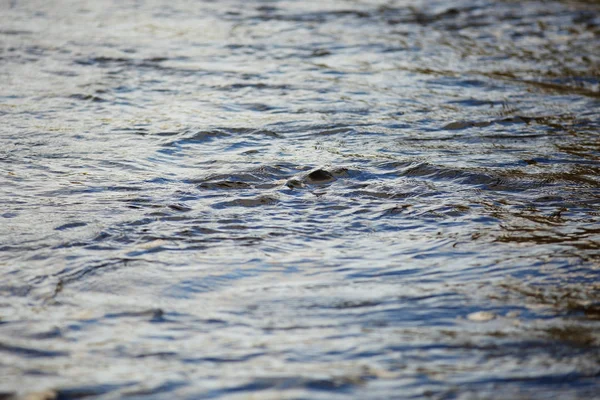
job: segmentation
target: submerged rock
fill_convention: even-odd
[[[308,183],[326,183],[335,180],[335,177],[329,171],[322,169],[318,169],[313,171],[307,175],[306,179]]]

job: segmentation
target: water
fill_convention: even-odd
[[[530,399],[591,399],[600,391],[600,3],[594,2],[456,0],[452,1],[149,1],[122,2],[1,0],[0,7],[0,386],[1,398],[31,394],[49,398],[195,398],[328,399],[335,398]]]

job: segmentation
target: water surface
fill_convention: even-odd
[[[155,0],[124,2],[4,0],[0,4],[0,387],[1,398],[37,393],[56,398],[196,398],[327,399],[336,398],[529,399],[591,399],[600,391],[600,4],[596,1],[240,1]]]

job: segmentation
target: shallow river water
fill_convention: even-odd
[[[378,1],[374,0],[250,1],[166,1],[0,0],[0,399],[31,395],[49,399],[103,398],[356,399],[424,398],[439,399],[592,399],[600,393],[600,3],[596,1]]]

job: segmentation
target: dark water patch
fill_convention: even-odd
[[[133,382],[120,385],[95,385],[64,388],[55,390],[56,395],[55,400],[70,400],[81,399],[100,396],[112,393],[133,385]]]
[[[281,180],[307,168],[303,166],[297,166],[292,164],[282,163],[281,164],[267,165],[237,172],[233,172],[229,174],[218,174],[210,175],[205,178],[195,178],[186,180],[186,183],[195,184],[199,185],[199,189],[247,189],[254,188],[267,189],[276,187],[282,184]]]
[[[516,171],[510,175],[505,172],[500,175],[491,171],[484,173],[467,170],[469,169],[460,170],[433,165],[426,163],[390,163],[382,166],[387,169],[392,166],[399,166],[404,167],[395,172],[400,176],[412,178],[428,179],[436,181],[449,181],[460,184],[485,190],[500,191],[525,191],[534,188],[547,185],[549,182],[542,179],[528,179],[527,175]]]
[[[220,231],[218,230],[200,226],[193,226],[189,228],[182,231],[179,231],[176,235],[176,236],[185,237],[202,236],[207,235],[212,235],[220,233]]]
[[[357,10],[332,10],[334,11],[307,12],[296,14],[285,14],[274,12],[261,13],[253,17],[263,22],[274,21],[296,22],[307,23],[325,23],[336,19],[352,17],[357,18],[366,18],[370,16],[368,12]]]
[[[270,196],[258,196],[260,197],[248,198],[240,198],[230,201],[220,202],[213,205],[213,207],[219,209],[219,208],[240,207],[256,207],[269,206],[276,205],[279,201],[278,197]]]
[[[7,343],[0,343],[0,352],[12,354],[28,358],[44,358],[65,357],[69,355],[69,352],[62,351],[44,350],[13,345],[5,344]]]
[[[366,384],[368,380],[374,378],[365,371],[364,376],[360,374],[352,375],[345,375],[333,376],[329,378],[315,378],[299,376],[277,376],[273,377],[257,378],[249,382],[240,385],[202,393],[199,397],[208,398],[216,398],[229,395],[234,395],[237,393],[272,391],[276,391],[284,393],[288,391],[294,392],[299,389],[305,389],[310,391],[313,395],[318,396],[318,392],[335,392],[348,394],[351,390]]]
[[[62,338],[64,337],[62,330],[56,327],[52,328],[52,329],[32,334],[27,336],[28,337],[32,339],[39,340],[49,340],[53,339]]]
[[[101,97],[95,95],[85,94],[74,94],[70,96],[69,97],[69,98],[77,100],[94,102],[96,103],[100,103],[108,101]]]
[[[74,71],[64,70],[45,70],[44,72],[62,77],[76,77],[80,74]],[[91,95],[76,95],[75,99],[76,98],[80,96],[85,96],[80,100],[90,100],[94,101],[95,97],[94,95],[87,99],[85,98]],[[102,101],[104,101],[105,100],[98,98]],[[71,96],[68,97],[71,98]]]
[[[551,231],[542,230],[536,227],[531,228],[522,226],[513,226],[507,225],[503,227],[504,233],[497,238],[498,242],[546,245],[551,244],[570,245],[579,250],[600,250],[600,242],[597,234],[587,234],[581,231],[572,233],[565,233],[558,230],[549,230]]]
[[[76,66],[89,68],[94,67],[106,70],[107,75],[120,76],[127,72],[131,71],[138,72],[142,71],[151,72],[159,72],[164,76],[197,77],[213,75],[216,73],[202,68],[188,68],[176,66],[178,62],[185,61],[185,57],[179,57],[175,59],[170,59],[159,57],[141,58],[127,57],[95,56],[85,58],[80,58],[73,61]],[[135,89],[122,86],[111,89],[118,93],[134,91]],[[171,62],[171,65],[165,64],[166,61]],[[161,82],[161,80],[157,80],[154,82]]]
[[[478,127],[480,128],[489,126],[495,123],[501,123],[499,124],[508,123],[528,123],[531,119],[528,120],[521,117],[516,117],[514,118],[504,119],[496,121],[484,121],[480,122],[462,121],[453,122],[448,124],[443,127],[443,129],[450,130],[459,130],[469,128]]]
[[[81,222],[72,222],[74,223],[70,223],[62,225],[54,229],[60,231],[71,229],[74,228],[82,227],[87,225],[87,223]]]
[[[58,277],[58,282],[54,291],[53,297],[63,291],[64,286],[73,282],[79,281],[85,278],[104,273],[132,266],[141,263],[145,263],[145,260],[134,258],[122,258],[118,259],[108,260],[105,262],[93,264],[80,269],[72,270],[68,268],[55,275]],[[93,245],[92,248],[96,248]]]
[[[460,130],[470,128],[484,128],[493,125],[511,126],[511,124],[524,124],[529,125],[534,123],[546,126],[554,131],[570,132],[572,131],[560,122],[568,122],[573,123],[571,118],[561,118],[560,116],[546,117],[530,117],[517,115],[500,119],[484,121],[458,121],[447,124],[441,129],[452,130]],[[502,137],[537,137],[544,136],[544,133],[532,134],[516,132],[509,134],[501,134]],[[504,111],[500,113],[504,115]]]
[[[260,103],[247,103],[243,104],[240,104],[241,107],[250,111],[263,112],[271,111],[280,110],[281,108],[274,106],[270,106],[266,104]]]
[[[573,345],[573,346],[585,348],[595,348],[600,351],[600,338],[593,329],[585,326],[569,325],[570,326],[551,327],[546,329],[545,332],[548,336],[550,340],[554,341],[556,340]]]
[[[191,277],[176,284],[168,289],[167,296],[175,298],[191,298],[198,294],[214,292],[221,290],[238,281],[251,278],[259,275],[261,269],[249,268],[233,268],[224,273],[216,272],[212,274],[196,277]],[[251,241],[258,238],[252,238],[242,237],[230,239],[233,241],[242,242],[239,244],[244,245],[244,241]]]
[[[165,313],[162,309],[158,308],[156,309],[151,309],[142,311],[130,312],[125,312],[113,314],[107,314],[103,317],[109,319],[122,318],[141,318],[146,319],[151,322],[165,322],[165,316],[164,318]]]
[[[282,84],[257,83],[249,83],[244,82],[240,83],[237,83],[218,87],[219,89],[227,92],[234,91],[242,89],[269,90],[290,90],[294,88],[290,85]]]
[[[491,77],[502,79],[509,79],[516,83],[527,85],[548,93],[555,94],[568,94],[584,96],[595,98],[600,98],[600,91],[594,88],[582,87],[579,85],[574,85],[555,83],[549,80],[538,80],[526,79],[515,75],[498,72],[488,74]]]
[[[233,364],[242,363],[265,355],[263,352],[257,352],[252,354],[246,354],[238,356],[224,357],[207,357],[185,358],[181,361],[187,364],[212,364],[216,363],[221,364]]]
[[[556,147],[561,151],[574,156],[600,162],[600,144],[596,141],[586,141],[579,141],[576,143],[557,143]]]
[[[202,183],[197,187],[204,189],[237,189],[235,190],[244,189],[250,189],[255,187],[249,183],[238,181],[218,181],[216,182],[208,182]]]
[[[347,301],[342,301],[338,303],[331,305],[332,308],[342,310],[346,309],[367,308],[378,306],[383,303],[376,301],[371,301],[367,300],[363,301],[355,301],[349,300]]]
[[[126,186],[87,186],[81,187],[79,182],[62,189],[49,191],[46,195],[51,197],[56,196],[60,197],[65,196],[72,196],[99,193],[117,192],[124,193],[128,193],[143,192],[145,189],[137,183]]]
[[[453,100],[446,103],[451,104],[457,104],[461,106],[472,107],[483,107],[492,108],[501,104],[501,103],[490,100],[467,99],[462,99],[460,100]]]
[[[597,320],[600,314],[600,294],[593,280],[588,280],[579,285],[565,283],[559,286],[541,285],[537,286],[533,286],[515,282],[501,284],[500,287],[507,290],[507,296],[518,295],[523,297],[527,303],[539,304],[551,307],[557,312],[565,312],[573,316],[585,317],[586,319]],[[558,329],[559,333],[561,327],[555,327],[551,329]],[[581,328],[584,331],[588,328]]]
[[[201,144],[212,141],[216,139],[222,140],[230,137],[243,138],[261,138],[263,137],[280,138],[279,134],[273,131],[265,129],[239,128],[223,128],[221,129],[215,129],[206,131],[188,130],[178,133],[160,134],[160,136],[176,136],[176,139],[171,139],[163,143],[163,146],[170,147],[178,147]]]
[[[164,395],[174,391],[178,389],[183,388],[189,385],[186,381],[169,381],[149,389],[126,390],[123,394],[124,398],[146,397],[147,396]]]
[[[312,50],[311,54],[310,52],[310,57],[323,57],[328,56],[332,54],[332,52],[326,49],[319,48],[319,49]]]
[[[583,386],[587,386],[586,380],[598,377],[600,374],[563,373],[565,374],[549,374],[544,376],[514,377],[491,379],[478,382],[478,386],[482,386],[488,384],[495,385],[517,383],[523,383],[532,388],[538,387],[539,388],[549,386],[557,389],[566,384],[575,383],[583,380]]]
[[[109,57],[99,56],[97,57],[91,57],[87,59],[83,59],[77,60],[75,62],[82,65],[102,65],[118,63],[125,63],[130,62],[133,60],[128,58],[114,57]]]
[[[176,211],[183,212],[187,212],[192,210],[192,208],[183,204],[179,203],[175,203],[173,204],[169,204],[168,207],[169,208]]]
[[[166,57],[154,57],[138,59],[134,58],[126,57],[95,56],[94,56],[91,57],[79,59],[75,61],[75,63],[88,66],[88,65],[107,66],[116,65],[129,66],[133,65],[141,67],[148,66],[154,66],[170,59]]]
[[[26,30],[6,29],[2,29],[4,30],[0,30],[0,35],[31,35],[35,32]]]
[[[298,388],[305,388],[316,391],[336,391],[342,393],[357,385],[362,385],[366,383],[366,379],[360,376],[342,376],[338,377],[333,377],[329,379],[315,379],[299,377],[287,377],[265,378],[255,380],[250,383],[237,387],[225,390],[228,393],[232,393],[251,390],[256,391],[271,389],[286,390],[292,390]]]
[[[29,285],[22,285],[18,286],[14,285],[0,285],[0,293],[4,293],[4,295],[12,297],[24,297],[28,295],[32,291],[33,287]]]
[[[135,358],[142,359],[149,358],[170,359],[174,359],[178,358],[179,354],[174,352],[155,352],[153,353],[145,353],[136,355]]]

